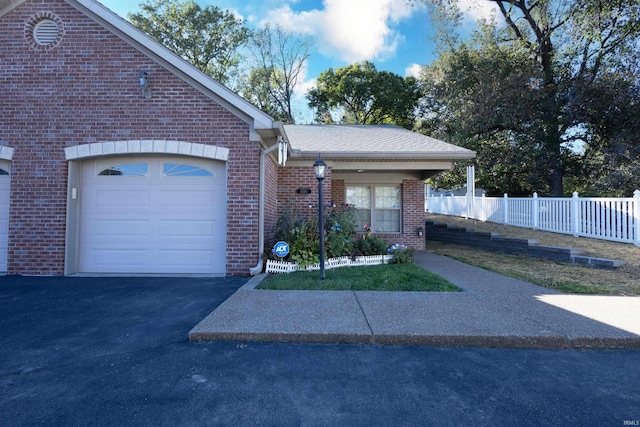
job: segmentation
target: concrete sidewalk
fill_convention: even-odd
[[[459,293],[344,291],[274,291],[254,289],[263,276],[254,277],[189,332],[190,341],[221,341],[323,342],[331,343],[538,348],[640,348],[640,297],[587,296],[566,294],[500,275],[444,257],[420,251],[415,258],[416,264],[445,278],[465,291]]]

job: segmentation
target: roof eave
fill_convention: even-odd
[[[472,159],[476,157],[476,152],[469,150],[462,152],[377,152],[373,153],[369,152],[346,152],[324,151],[303,151],[294,149],[292,152],[292,158],[298,158],[302,159],[315,158],[319,155],[323,158],[336,160],[345,159],[358,159],[363,161],[372,160],[447,160],[456,161]]]
[[[0,1],[0,17],[1,17],[7,14],[21,4],[25,2],[25,0],[4,0]]]
[[[281,136],[284,141],[289,142],[285,132],[283,124],[278,121],[274,121],[272,126],[261,128],[256,128],[256,131],[265,142],[267,142],[267,145],[272,145],[278,141]],[[271,141],[271,143],[268,142]]]

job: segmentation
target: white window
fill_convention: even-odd
[[[346,191],[346,203],[356,208],[356,231],[364,231],[366,226],[370,227],[372,232],[400,232],[401,228],[401,191],[399,185],[372,185],[368,186],[347,186]]]

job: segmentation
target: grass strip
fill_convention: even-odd
[[[413,264],[383,264],[383,265],[337,268],[325,271],[325,280],[320,280],[318,271],[298,271],[293,273],[271,275],[261,282],[257,289],[280,290],[330,290],[373,291],[416,291],[439,292],[456,292],[461,290],[440,276],[425,270]]]
[[[597,294],[602,295],[613,294],[611,287],[603,286],[594,281],[594,276],[604,274],[611,274],[607,271],[598,270],[588,267],[562,263],[554,261],[515,255],[484,251],[469,247],[456,245],[446,245],[437,242],[428,244],[429,251],[452,258],[464,263],[503,275],[567,293],[582,294]]]
[[[481,250],[470,246],[447,245],[429,240],[427,232],[427,250],[436,254],[445,255],[482,268],[565,292],[608,295],[640,296],[640,248],[631,244],[581,237],[479,221],[443,215],[428,214],[427,218],[443,223],[474,229],[478,231],[499,233],[503,237],[534,239],[544,246],[570,247],[583,250],[585,255],[623,260],[627,263],[624,267],[608,270],[523,256],[509,255]]]

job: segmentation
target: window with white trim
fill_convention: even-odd
[[[356,208],[356,231],[364,231],[366,226],[370,227],[372,232],[401,232],[401,190],[399,185],[364,185],[352,186],[350,185],[346,187],[346,203]]]

